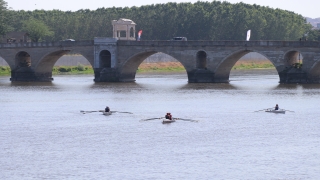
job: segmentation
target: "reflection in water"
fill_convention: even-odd
[[[114,89],[112,90],[120,89],[124,90],[141,89],[144,87],[139,84],[140,83],[132,82],[98,82],[93,84],[89,87],[92,89]]]
[[[229,90],[233,89],[235,90],[239,88],[229,83],[189,83],[185,85],[180,88],[181,89],[188,90],[186,89],[195,90],[201,90],[210,89],[225,90]]]
[[[0,76],[0,145],[0,179],[100,179],[104,177],[111,179],[240,179],[300,179],[320,179],[319,171],[320,147],[319,105],[320,91],[319,85],[279,85],[277,74],[248,73],[243,74],[232,74],[230,84],[188,83],[185,75],[138,75],[135,83],[95,83],[92,76],[57,76],[53,83],[12,83]],[[164,126],[159,119],[141,122],[140,120],[155,117],[162,117],[169,111],[174,117],[199,120],[198,124],[180,120]],[[99,112],[83,114],[79,110],[103,110],[107,104],[114,111],[130,112],[134,114],[122,113],[114,113],[108,117]],[[278,103],[280,107],[294,112],[279,115],[262,111],[253,112],[273,106]]]
[[[320,84],[280,84],[274,89],[320,89]]]
[[[13,81],[15,82],[11,82],[11,86],[53,86],[55,85],[51,82],[19,82]]]

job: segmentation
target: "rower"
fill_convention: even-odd
[[[106,105],[105,112],[110,112],[110,108],[107,106]]]
[[[275,110],[279,110],[279,108],[278,103],[277,105],[276,103]]]
[[[166,119],[170,119],[170,113],[166,113],[165,117]]]

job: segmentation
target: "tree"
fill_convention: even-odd
[[[223,0],[223,2],[215,0],[211,2],[181,3],[172,3],[141,6],[142,7],[122,8],[113,7],[111,8],[101,8],[96,10],[82,9],[74,12],[68,11],[53,10],[49,11],[42,10],[26,11],[8,11],[12,16],[9,23],[17,31],[27,30],[31,36],[33,36],[32,31],[26,29],[27,23],[24,22],[33,19],[39,21],[42,25],[50,27],[55,33],[52,37],[41,37],[37,36],[37,40],[56,41],[70,38],[79,40],[92,39],[95,37],[112,37],[112,26],[111,21],[121,18],[127,18],[131,19],[137,24],[136,29],[143,29],[143,40],[168,40],[175,36],[185,36],[190,40],[244,40],[248,29],[252,30],[251,40],[297,40],[309,31],[304,17],[293,12],[256,5],[251,5],[243,3],[239,3],[233,4]]]
[[[30,19],[28,20],[23,22],[23,30],[27,32],[32,41],[37,42],[39,42],[39,40],[43,40],[47,37],[50,37],[54,35],[54,32],[50,30],[48,26],[46,24],[39,20],[34,19]]]
[[[13,29],[9,26],[9,15],[7,7],[7,3],[5,1],[1,0],[0,1],[0,35],[3,35],[7,33],[9,31]]]
[[[314,30],[310,30],[307,35],[308,36],[304,38],[307,38],[308,41],[320,41],[320,30],[318,29],[312,29]]]

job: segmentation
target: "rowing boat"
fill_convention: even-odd
[[[163,124],[175,122],[174,118],[173,120],[172,120],[164,118],[161,118],[164,120],[162,122]]]
[[[280,110],[268,109],[264,112],[274,113],[285,114],[286,111],[281,109]]]
[[[111,115],[113,113],[111,111],[107,112],[105,112],[104,110],[103,115]]]

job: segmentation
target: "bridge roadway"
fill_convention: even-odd
[[[112,38],[106,38],[102,37],[89,41],[39,43],[28,43],[0,44],[0,55],[9,65],[12,71],[11,76],[11,81],[52,81],[52,69],[57,60],[62,56],[70,52],[83,55],[90,63],[95,70],[94,81],[99,82],[121,82],[134,81],[137,69],[142,62],[149,56],[155,53],[160,52],[170,55],[179,61],[185,68],[188,75],[188,82],[193,83],[201,82],[214,83],[228,83],[230,72],[235,63],[244,55],[251,52],[256,52],[266,57],[275,67],[279,75],[280,83],[320,83],[320,42],[310,41],[122,41]]]

